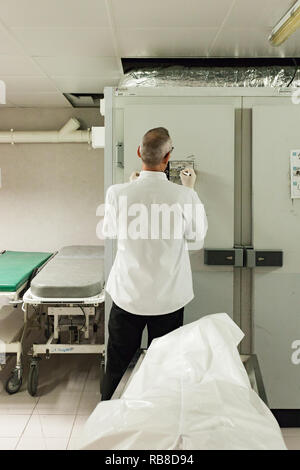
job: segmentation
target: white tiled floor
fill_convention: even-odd
[[[86,420],[100,400],[99,381],[99,359],[92,356],[77,356],[54,356],[48,361],[43,359],[40,364],[40,369],[38,397],[34,398],[28,395],[25,382],[20,392],[14,395],[7,395],[1,385],[5,383],[6,375],[5,371],[0,373],[0,450],[14,450],[41,449],[49,450],[74,449],[78,447],[77,438]]]
[[[99,381],[99,360],[92,356],[54,356],[48,361],[43,359],[40,365],[40,372],[38,397],[34,398],[29,396],[24,383],[20,392],[15,395],[8,396],[1,386],[5,379],[5,371],[0,373],[0,450],[43,449],[47,450],[74,449],[78,448],[78,437],[86,420],[100,400]],[[300,450],[300,428],[283,428],[282,431],[288,450]]]

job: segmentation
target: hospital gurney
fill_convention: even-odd
[[[15,307],[22,302],[22,295],[24,291],[29,285],[31,280],[41,267],[42,268],[52,255],[51,253],[28,252],[12,251],[5,251],[0,254],[0,295],[3,299],[5,303],[3,305],[7,303]],[[22,384],[22,378],[23,372],[22,361],[23,343],[28,332],[28,328],[30,323],[27,309],[24,313],[24,319],[17,329],[9,327],[8,317],[14,316],[14,323],[18,326],[17,315],[18,312],[0,312],[0,338],[2,354],[16,354],[16,365],[6,383],[6,391],[10,394],[16,393],[20,388]]]
[[[258,395],[263,401],[268,406],[268,401],[259,365],[256,354],[250,354],[248,355],[240,355],[240,358],[244,366],[246,371],[252,388]],[[134,356],[125,372],[120,381],[116,389],[111,398],[113,400],[120,399],[123,395],[130,383],[135,374],[137,373],[145,357],[146,353],[146,349],[139,349]]]
[[[97,333],[100,315],[98,307],[104,302],[104,248],[100,246],[68,246],[61,249],[38,275],[32,280],[30,288],[24,295],[23,300],[25,310],[29,304],[30,306],[46,308],[46,324],[45,329],[47,342],[43,344],[33,344],[31,352],[32,357],[30,365],[28,381],[28,391],[33,397],[37,393],[39,369],[39,363],[42,354],[48,358],[53,354],[98,354],[100,358],[100,371],[103,375],[104,365],[104,344],[97,343]]]
[[[265,400],[265,394],[257,362],[254,356],[240,357],[237,347],[243,337],[243,333],[227,314],[217,314],[204,317],[153,341],[147,352],[138,353],[132,362],[116,390],[112,400],[100,402],[89,418],[78,441],[78,447],[87,450],[199,450],[286,449],[279,426],[271,412],[258,394]]]

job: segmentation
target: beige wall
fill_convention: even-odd
[[[102,149],[94,150],[88,148],[88,144],[68,144],[0,144],[0,166],[2,174],[2,186],[0,190],[0,249],[34,251],[54,251],[65,245],[72,244],[95,244],[102,243],[96,236],[96,226],[99,219],[96,215],[96,208],[104,200],[104,153]],[[83,129],[93,125],[102,127],[103,119],[97,109],[76,109],[58,108],[54,109],[0,108],[0,131],[12,129],[19,130],[57,130],[65,124],[70,117],[78,118]]]

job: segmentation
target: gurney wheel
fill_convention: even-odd
[[[35,396],[37,392],[38,385],[39,367],[38,360],[33,360],[30,365],[30,368],[28,378],[28,384],[27,389],[28,387],[28,392],[31,396]]]
[[[16,370],[13,370],[11,375],[8,379],[6,383],[5,389],[8,394],[13,394],[17,393],[20,389],[22,385],[22,371],[21,373],[18,369],[14,369]]]

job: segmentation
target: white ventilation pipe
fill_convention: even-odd
[[[77,131],[80,127],[80,122],[75,118],[70,118],[68,122],[61,128],[59,132],[61,135]]]
[[[18,143],[91,143],[91,129],[83,130],[79,130],[80,124],[78,120],[72,117],[59,131],[16,131],[12,129],[8,132],[0,132],[0,143],[9,143],[13,144]]]

